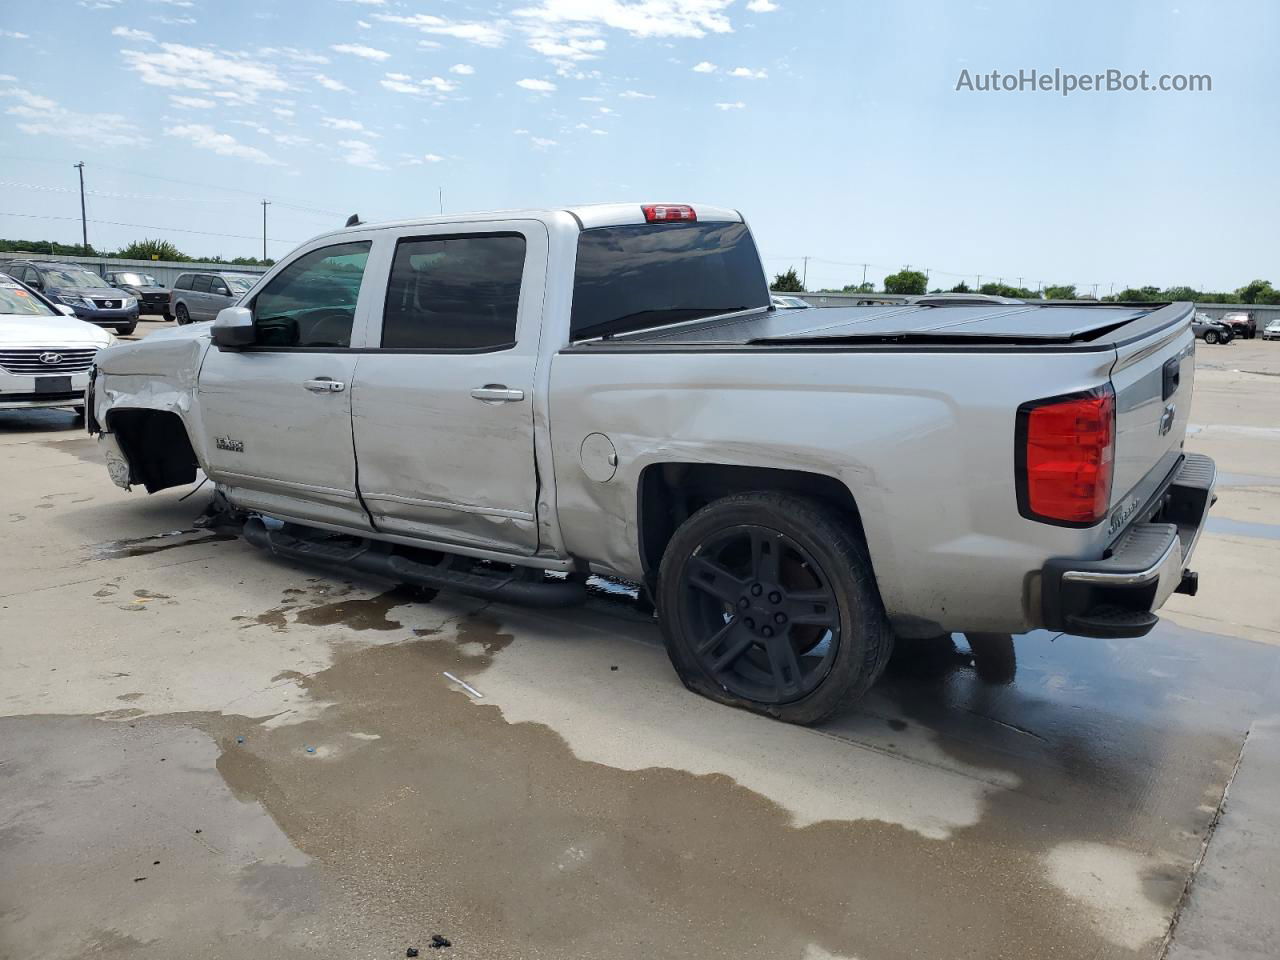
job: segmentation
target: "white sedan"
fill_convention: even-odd
[[[55,306],[35,292],[4,274],[0,274],[0,410],[53,407],[79,411],[83,406],[89,371],[99,350],[115,341],[114,336],[97,325],[76,319],[70,308]]]
[[[1267,324],[1263,331],[1262,336],[1263,340],[1280,339],[1280,319]]]

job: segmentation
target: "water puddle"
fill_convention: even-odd
[[[1216,517],[1211,514],[1208,519],[1206,527],[1208,531],[1222,534],[1262,539],[1280,540],[1280,525],[1273,524],[1239,521],[1223,517]]]
[[[136,538],[109,541],[92,545],[90,549],[94,559],[115,559],[119,558],[145,556],[168,550],[205,543],[230,541],[238,539],[235,535],[211,530],[194,528],[170,531],[160,534]]]

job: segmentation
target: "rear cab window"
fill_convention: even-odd
[[[586,229],[579,235],[570,328],[572,340],[588,339],[770,305],[768,286],[756,248],[746,224],[739,222],[697,222],[624,225]]]

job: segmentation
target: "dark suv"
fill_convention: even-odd
[[[78,264],[39,260],[12,260],[7,267],[7,272],[16,279],[39,291],[50,300],[70,307],[78,318],[108,328],[125,335],[133,333],[138,321],[139,307],[137,298],[121,290],[113,288],[98,274]]]
[[[110,285],[138,299],[141,313],[163,316],[165,320],[171,319],[169,304],[169,288],[160,283],[156,278],[149,274],[130,271],[108,271],[105,276]]]
[[[1232,311],[1226,313],[1221,317],[1221,321],[1231,327],[1236,337],[1247,339],[1255,339],[1257,332],[1257,321],[1252,311]]]

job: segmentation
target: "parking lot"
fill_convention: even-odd
[[[963,640],[901,646],[887,675],[858,710],[814,730],[785,725],[695,698],[674,677],[652,620],[621,590],[602,583],[585,608],[551,614],[442,594],[432,596],[278,561],[231,535],[195,526],[211,490],[125,493],[111,485],[94,442],[65,411],[0,412],[0,484],[6,548],[0,558],[0,862],[0,957],[401,957],[441,935],[456,958],[765,957],[788,959],[1242,957],[1269,955],[1278,934],[1275,789],[1280,788],[1280,603],[1280,345],[1256,340],[1199,349],[1189,448],[1217,459],[1220,499],[1192,566],[1201,572],[1199,597],[1175,596],[1149,637],[1114,642],[1038,633],[1018,638],[1013,682],[984,683]]]

